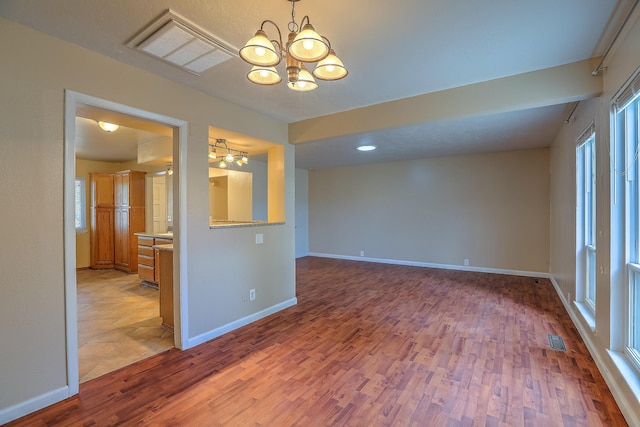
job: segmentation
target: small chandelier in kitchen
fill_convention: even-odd
[[[209,144],[209,151],[208,156],[210,162],[218,162],[218,168],[227,168],[228,164],[235,162],[239,167],[248,163],[248,153],[243,151],[233,149],[228,147],[226,139],[220,138],[216,139],[214,144]]]
[[[299,26],[295,21],[295,5],[298,0],[288,0],[292,5],[291,21],[288,25],[289,34],[286,46],[282,41],[282,35],[278,26],[271,20],[263,21],[260,28],[239,52],[240,57],[253,66],[247,77],[251,82],[262,85],[276,85],[282,80],[275,67],[286,57],[286,69],[288,77],[288,87],[293,90],[300,91],[308,91],[318,88],[314,76],[319,79],[328,81],[343,79],[348,73],[342,62],[335,54],[328,39],[318,34],[310,23],[309,17],[305,16],[301,21]],[[264,29],[266,23],[272,24],[278,32],[278,40],[269,40]],[[312,75],[306,68],[305,63],[315,63],[316,65]]]

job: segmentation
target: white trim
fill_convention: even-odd
[[[61,388],[54,390],[48,392],[17,404],[0,410],[0,425],[4,425],[4,424],[41,409],[65,399],[71,395],[70,391],[68,387],[61,387]]]
[[[179,310],[175,310],[174,322],[177,330],[174,338],[176,346],[180,347],[185,335],[186,325],[181,321],[188,319],[188,307],[186,307],[187,270],[186,265],[187,254],[186,235],[186,177],[179,172],[186,169],[186,162],[188,130],[186,121],[124,105],[65,89],[64,144],[64,259],[66,339],[67,395],[60,400],[78,393],[79,389],[77,325],[76,266],[75,205],[75,121],[77,106],[83,104],[158,122],[178,129],[174,133],[174,156],[179,156],[179,166],[175,168],[174,179],[177,179],[180,194],[177,206],[174,199],[174,214],[179,226],[174,228],[174,240],[179,248],[179,255],[174,257],[174,284],[177,276],[180,290],[173,289],[183,298],[174,298],[179,305]]]
[[[75,202],[75,180],[76,176],[75,155],[75,129],[76,107],[80,100],[79,94],[66,90],[65,95],[64,142],[64,166],[63,191],[64,205],[63,209],[64,227],[63,233],[64,251],[65,310],[66,330],[66,359],[68,395],[61,398],[61,400],[69,396],[77,394],[79,390],[79,375],[78,352],[76,264]]]
[[[627,372],[625,368],[628,364],[624,359],[624,357],[615,352],[605,349],[603,354],[593,341],[589,332],[585,327],[585,325],[577,315],[563,295],[561,290],[553,275],[548,275],[566,310],[579,333],[605,381],[609,388],[625,419],[629,425],[640,426],[640,415],[637,410],[638,401],[631,401],[621,388],[616,378],[622,378],[636,396],[640,396],[640,385],[635,375],[627,376]],[[616,368],[618,372],[614,375],[607,365]]]
[[[412,266],[454,270],[480,272],[488,273],[514,275],[529,277],[550,278],[549,273],[515,270],[489,268],[469,266],[465,266],[441,264],[412,261],[399,260],[353,256],[309,252],[308,256],[359,261],[379,263]]]
[[[275,313],[295,305],[297,304],[297,298],[292,298],[278,304],[226,324],[222,326],[189,339],[188,340],[187,348],[190,348],[223,335],[234,330],[247,325]]]
[[[586,302],[573,301],[574,305],[588,326],[592,331],[595,331],[595,312],[593,307]]]
[[[174,286],[174,310],[177,315],[174,321],[174,343],[179,349],[184,350],[188,348],[188,298],[187,243],[187,216],[186,212],[187,200],[187,147],[188,131],[187,122],[183,123],[174,133],[173,149],[174,155],[173,167],[175,173],[171,176],[178,177],[178,186],[174,180],[173,187],[174,194],[173,213],[174,247],[179,248],[173,254],[174,285],[178,283],[179,287]],[[179,162],[174,162],[177,153]],[[176,188],[179,196],[175,197]]]

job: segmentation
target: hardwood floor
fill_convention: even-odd
[[[42,425],[309,426],[334,425],[367,426],[626,426],[626,422],[548,279],[530,278],[304,257],[297,261],[297,305],[185,352],[174,349],[80,385],[80,394],[8,425]],[[568,351],[551,350],[547,334],[561,335]]]

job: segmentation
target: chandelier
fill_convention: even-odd
[[[217,138],[214,144],[209,144],[209,151],[208,155],[210,162],[213,161],[219,162],[218,165],[219,168],[227,168],[227,165],[234,162],[239,166],[241,166],[248,163],[248,153],[244,151],[236,150],[228,147],[226,139]]]
[[[263,21],[260,28],[239,52],[240,57],[253,66],[247,76],[251,82],[262,85],[274,85],[280,83],[282,79],[275,68],[285,57],[289,88],[298,91],[310,91],[318,87],[314,77],[327,81],[343,79],[348,73],[342,62],[335,54],[328,39],[318,34],[310,23],[308,16],[304,16],[299,25],[295,21],[295,5],[298,0],[288,0],[292,5],[291,20],[288,25],[289,34],[286,46],[282,41],[282,35],[278,26],[271,20]],[[278,32],[278,39],[269,40],[263,26],[268,23],[272,24]],[[306,68],[305,64],[316,64],[312,75]]]

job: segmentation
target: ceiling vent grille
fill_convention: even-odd
[[[237,50],[224,41],[209,34],[205,31],[174,12],[167,10],[160,18],[153,22],[130,41],[127,45],[144,53],[159,58],[188,72],[198,75],[209,69],[238,55]]]

